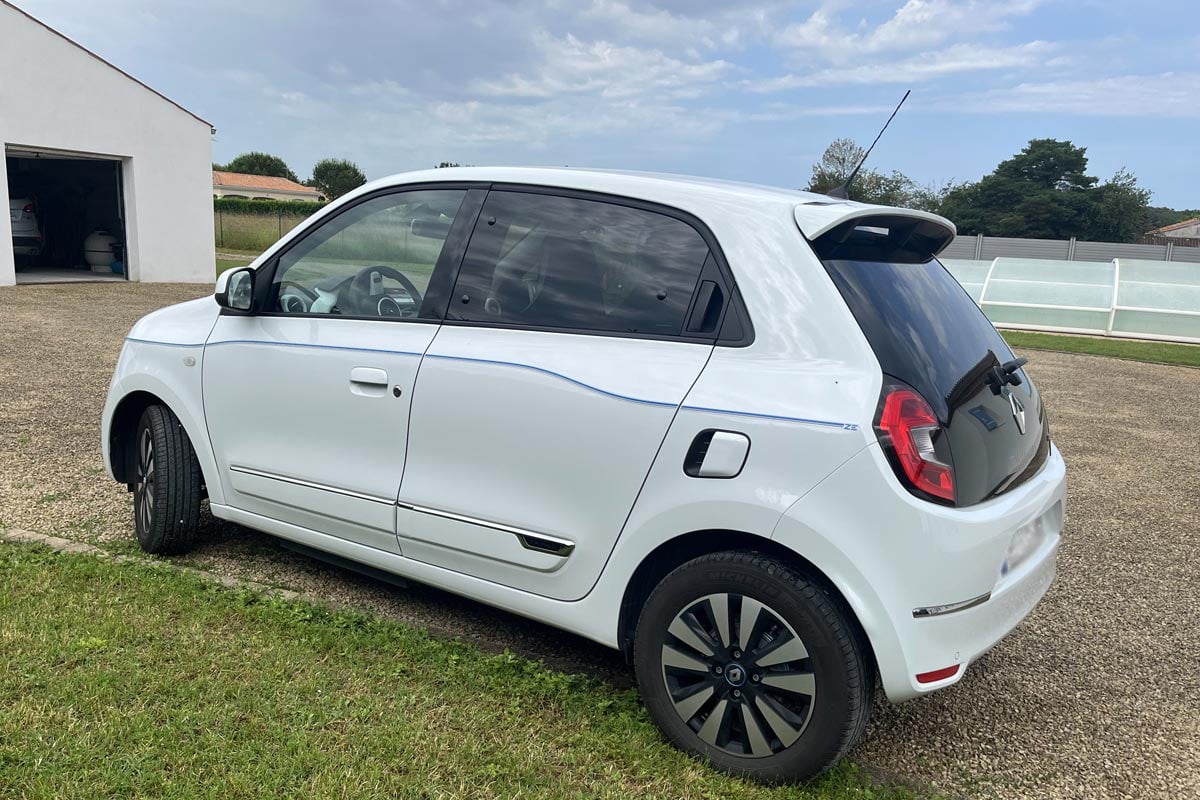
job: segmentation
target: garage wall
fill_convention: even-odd
[[[0,145],[121,157],[125,192],[127,259],[130,279],[143,281],[212,282],[215,260],[211,188],[211,127],[12,7],[0,3],[0,125]],[[0,286],[15,283],[8,214],[0,217]],[[8,197],[7,177],[0,168],[0,191]]]

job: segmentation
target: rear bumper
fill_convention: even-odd
[[[33,255],[39,253],[43,246],[43,242],[41,238],[34,236],[18,236],[14,235],[12,238],[13,248],[15,253],[21,255]]]
[[[894,703],[957,683],[971,663],[1017,626],[1036,606],[1054,579],[1063,518],[1065,464],[1054,446],[1040,472],[1016,490],[967,509],[947,508],[918,500],[900,486],[878,446],[872,445],[848,462],[784,514],[774,538],[812,560],[833,581],[857,615],[871,643],[885,691]],[[1034,544],[1017,566],[1004,567],[1017,530],[1037,530]],[[943,677],[917,679],[941,671]]]
[[[936,617],[914,620],[912,624],[904,626],[903,635],[907,650],[916,655],[905,676],[909,683],[908,688],[914,696],[949,686],[960,680],[969,664],[989,650],[1018,625],[1032,611],[1048,590],[1055,576],[1057,555],[1061,534],[1057,532],[1047,536],[1037,551],[1017,570],[1006,576],[999,582],[987,601],[976,606]],[[925,672],[957,666],[957,671],[943,679],[925,682],[914,679],[930,663],[941,663],[942,667],[933,667]]]

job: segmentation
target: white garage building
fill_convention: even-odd
[[[6,1],[0,0],[0,144],[4,151],[4,165],[0,172],[0,190],[9,200],[9,214],[0,217],[0,284],[85,279],[188,282],[213,280],[215,259],[213,230],[211,152],[212,125]],[[92,252],[93,269],[88,268],[84,242]],[[116,266],[105,265],[109,251]]]

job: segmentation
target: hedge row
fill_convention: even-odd
[[[307,216],[322,208],[326,204],[321,202],[274,200],[266,199],[256,200],[224,197],[213,199],[214,211],[227,213],[272,215]]]

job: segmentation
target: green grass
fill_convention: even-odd
[[[222,273],[230,269],[246,266],[251,263],[254,257],[246,258],[236,258],[232,259],[219,256],[216,259],[215,272],[218,276]]]
[[[1012,347],[1018,348],[1047,350],[1122,358],[1146,362],[1200,367],[1200,346],[1138,340],[1119,339],[1016,331],[1003,331],[1003,336]]]
[[[303,213],[291,214],[266,213],[257,214],[217,211],[214,215],[214,232],[217,249],[221,251],[240,250],[261,252],[280,238],[298,224],[306,219],[308,215]]]
[[[489,656],[464,643],[442,640],[392,622],[219,587],[159,565],[120,564],[85,555],[66,555],[24,545],[0,544],[0,795],[35,798],[130,796],[197,798],[274,797],[447,797],[912,798],[906,790],[875,787],[847,762],[811,787],[765,787],[721,775],[665,745],[633,693],[589,679],[569,676],[508,654]]]

